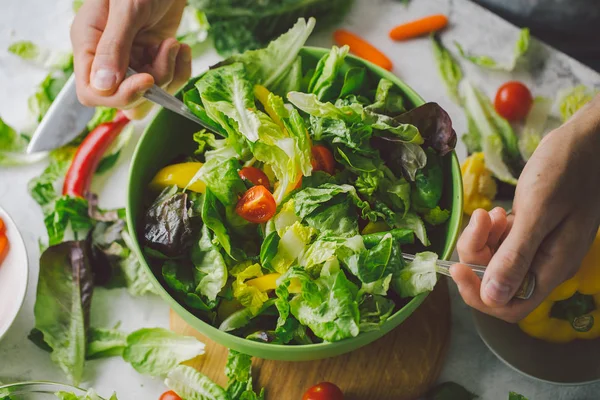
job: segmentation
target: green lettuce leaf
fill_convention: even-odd
[[[170,370],[165,381],[165,385],[170,389],[176,392],[182,398],[188,400],[232,400],[227,392],[207,377],[191,367],[182,365],[178,365]]]
[[[235,206],[238,200],[238,196],[244,193],[247,188],[238,173],[240,165],[238,160],[234,158],[223,159],[217,158],[212,158],[205,163],[199,170],[195,177],[191,180],[188,186],[197,180],[200,180],[205,183],[215,197],[225,206]]]
[[[86,199],[64,195],[47,204],[42,208],[44,215],[44,223],[48,232],[49,246],[53,246],[62,242],[65,236],[65,233],[69,227],[74,235],[76,240],[78,236],[85,236],[93,224],[88,213],[88,203]]]
[[[394,83],[384,78],[380,79],[380,80],[375,93],[375,102],[367,107],[368,110],[380,114],[388,116],[394,116],[406,111],[404,105],[404,98],[393,90]]]
[[[226,284],[228,275],[227,266],[220,252],[213,242],[212,237],[206,224],[202,227],[202,234],[197,245],[192,248],[191,259],[195,267],[195,279],[197,286],[195,292],[204,296],[210,301],[215,301],[219,293]]]
[[[559,100],[559,109],[563,123],[570,119],[579,109],[592,100],[599,91],[597,90],[590,89],[582,85],[579,85],[563,93]]]
[[[378,330],[383,323],[388,319],[393,312],[396,304],[391,300],[379,295],[365,294],[360,301],[359,309],[360,317],[359,324],[361,332],[366,332]]]
[[[186,264],[180,264],[168,259],[163,265],[162,270],[162,275],[165,282],[170,289],[175,292],[175,297],[185,305],[199,311],[210,312],[216,306],[216,302],[209,302],[201,297],[196,292],[197,285],[194,279],[193,267]]]
[[[450,211],[445,209],[441,209],[438,205],[435,208],[427,210],[423,215],[423,219],[429,224],[434,226],[443,224],[449,219],[450,215]]]
[[[424,246],[429,246],[430,242],[427,236],[427,232],[424,223],[418,215],[412,211],[411,211],[402,216],[396,214],[394,223],[393,224],[394,228],[401,229],[407,229],[412,230],[419,240]]]
[[[316,233],[316,229],[303,225],[299,222],[296,222],[283,231],[277,247],[277,252],[271,261],[271,265],[274,270],[279,273],[285,273],[293,264],[299,256],[303,253],[313,237]]]
[[[487,69],[507,71],[509,72],[514,70],[518,62],[527,51],[528,51],[530,42],[530,32],[528,28],[523,28],[520,32],[519,36],[514,46],[514,51],[512,60],[507,63],[500,63],[490,56],[484,55],[476,55],[468,54],[459,43],[455,43],[458,50],[461,56],[474,64]]]
[[[88,334],[86,353],[86,359],[89,360],[117,356],[121,356],[127,344],[127,334],[115,329],[103,329],[90,327]]]
[[[29,138],[23,134],[19,134],[12,128],[8,125],[0,118],[0,166],[14,166],[28,164],[37,162],[46,157],[45,153],[39,154],[25,154],[25,151],[29,142]]]
[[[448,93],[453,101],[460,104],[461,100],[459,94],[459,85],[463,78],[463,73],[461,67],[448,50],[444,46],[438,36],[432,35],[431,37],[433,50],[439,74],[441,76],[442,80],[446,87]]]
[[[401,297],[413,297],[425,292],[432,291],[437,281],[436,268],[436,263],[438,259],[437,254],[431,252],[417,253],[415,259],[409,264],[402,268],[396,276],[394,276],[393,282],[394,288]]]
[[[43,253],[40,259],[40,268],[34,312],[35,318],[35,329],[42,332],[45,343],[52,349],[51,358],[63,371],[74,384],[78,384],[82,378],[86,352],[86,344],[92,293],[93,289],[93,278],[85,243],[71,241],[50,247]]]
[[[340,93],[339,98],[343,98],[347,96],[352,94],[356,95],[360,91],[365,80],[366,73],[365,68],[361,67],[353,67],[348,69],[345,75],[342,87]]]
[[[519,147],[520,153],[524,161],[527,162],[533,154],[533,153],[538,146],[544,134],[544,129],[551,111],[552,105],[551,100],[543,97],[536,97],[532,106],[526,118],[525,125],[522,133],[519,139]]]
[[[184,9],[182,16],[176,35],[178,41],[187,44],[192,48],[192,52],[195,53],[195,50],[198,45],[206,41],[210,27],[206,16],[202,11],[198,10],[193,7],[188,5]]]
[[[63,69],[64,67],[72,62],[72,55],[69,53],[57,51],[51,51],[37,45],[30,41],[18,41],[9,46],[8,51],[13,54],[18,56],[24,60],[35,64],[44,68],[53,69]]]
[[[263,388],[259,394],[255,393],[252,386],[252,376],[251,372],[252,364],[252,357],[248,355],[232,350],[229,351],[225,368],[225,373],[228,378],[227,392],[232,400],[234,399],[247,400],[264,400],[264,390]]]
[[[261,291],[256,287],[247,285],[246,281],[250,279],[262,276],[263,274],[260,263],[253,264],[250,262],[246,262],[233,267],[229,273],[236,278],[232,285],[233,295],[240,303],[254,314],[257,314],[263,305],[268,299],[268,294]]]
[[[336,79],[341,66],[343,65],[345,58],[349,51],[349,47],[345,46],[341,47],[333,46],[330,52],[323,56],[319,61],[308,87],[308,92],[315,94],[320,101],[330,99],[333,95],[332,88]]]
[[[141,373],[156,377],[165,377],[181,363],[192,359],[200,355],[204,354],[204,344],[200,342],[194,337],[183,336],[163,328],[145,328],[132,333],[127,338],[127,345],[123,352],[123,359],[132,365],[135,370]]]

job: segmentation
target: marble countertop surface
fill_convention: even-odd
[[[466,0],[413,0],[408,7],[396,0],[357,0],[353,9],[341,25],[357,33],[374,44],[392,59],[395,73],[429,101],[436,101],[450,113],[459,136],[466,131],[466,119],[460,108],[451,102],[437,73],[429,41],[425,38],[402,43],[394,43],[386,36],[389,28],[402,22],[433,13],[447,13],[452,24],[442,38],[449,46],[456,40],[472,51],[510,59],[513,44],[519,32],[515,27]],[[0,380],[41,380],[64,381],[65,378],[46,353],[36,347],[26,337],[34,324],[33,311],[39,264],[38,238],[46,237],[41,210],[27,192],[27,182],[42,171],[45,166],[43,162],[32,166],[0,169],[0,204],[14,219],[21,229],[29,254],[30,278],[26,301],[14,325],[0,344]],[[4,0],[0,17],[0,116],[9,124],[21,130],[27,123],[27,98],[45,75],[45,71],[22,62],[4,50],[14,41],[27,39],[46,47],[65,51],[69,49],[68,31],[73,15],[70,0]],[[524,394],[530,399],[581,400],[598,398],[600,384],[577,387],[563,387],[540,382],[524,377],[499,361],[487,348],[477,335],[470,312],[452,285],[452,330],[451,343],[440,381],[451,380],[464,385],[484,399],[506,399],[510,390]],[[516,72],[511,76],[529,84],[535,95],[545,95],[554,98],[559,90],[580,83],[591,86],[600,86],[600,76],[590,69],[534,40],[528,67]],[[112,326],[119,322],[124,330],[130,331],[141,327],[168,326],[168,307],[157,297],[132,298],[123,290],[99,290],[95,292],[92,313],[92,324],[96,326]],[[118,358],[87,362],[84,386],[94,387],[105,396],[116,390],[121,399],[155,399],[165,390],[162,381],[142,376]],[[130,143],[118,167],[110,173],[95,180],[94,187],[104,208],[124,206],[128,166],[135,143]],[[463,64],[465,74],[491,96],[499,85],[510,78],[505,73],[483,72],[474,66]],[[208,47],[194,62],[194,74],[199,73],[220,58]],[[309,44],[328,47],[332,45],[331,30],[314,34]],[[460,140],[457,151],[462,160],[466,151]],[[136,123],[136,134],[140,134],[147,120]]]

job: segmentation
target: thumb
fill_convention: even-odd
[[[134,39],[138,29],[138,25],[135,21],[132,9],[126,5],[131,2],[123,1],[115,2],[111,1],[109,7],[109,14],[106,26],[102,34],[96,49],[91,71],[90,80],[91,87],[101,95],[106,96],[112,95],[117,89],[119,85],[124,79],[130,60],[130,55]]]
[[[481,300],[489,307],[501,307],[506,305],[515,295],[522,283],[525,276],[529,270],[536,253],[544,237],[543,231],[529,217],[518,218],[518,215],[510,232],[490,261],[486,270],[481,286]]]

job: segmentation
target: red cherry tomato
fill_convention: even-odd
[[[498,91],[495,98],[495,108],[498,114],[510,121],[518,121],[524,119],[527,115],[533,104],[533,98],[529,89],[522,83],[515,81],[510,81],[501,86]]]
[[[322,382],[308,389],[303,396],[302,400],[344,400],[344,395],[340,388],[334,384],[329,382]]]
[[[270,182],[268,178],[264,172],[257,168],[249,166],[251,167],[246,167],[242,168],[239,172],[239,176],[244,180],[249,180],[252,184],[265,186],[268,190],[270,187]]]
[[[179,396],[173,391],[167,391],[160,396],[159,400],[182,400],[180,396]]]
[[[312,164],[313,170],[318,171],[324,171],[331,175],[333,175],[335,171],[335,161],[333,156],[331,152],[327,147],[320,145],[316,145],[311,147],[312,159]]]
[[[277,206],[273,195],[262,185],[252,187],[245,192],[236,205],[236,212],[243,218],[252,223],[265,223],[275,215]]]

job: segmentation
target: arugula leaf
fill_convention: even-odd
[[[490,56],[484,55],[476,55],[468,54],[459,43],[455,43],[456,46],[461,56],[474,64],[484,68],[495,70],[500,70],[509,72],[514,70],[518,62],[527,51],[528,51],[530,42],[530,33],[529,28],[523,28],[520,32],[519,36],[514,46],[514,52],[512,60],[510,62],[503,64],[498,62]]]
[[[34,313],[35,317],[35,328],[43,333],[44,342],[52,349],[51,358],[58,365],[75,385],[81,381],[86,354],[86,344],[92,293],[93,289],[93,281],[91,268],[84,242],[71,241],[62,243],[48,248],[42,255],[40,259],[40,269]]]
[[[459,86],[463,77],[463,73],[461,67],[448,50],[443,45],[438,35],[432,35],[431,38],[434,55],[439,73],[442,78],[442,80],[445,85],[449,95],[453,101],[460,104],[461,100],[459,94]]]
[[[127,337],[127,345],[123,352],[123,359],[132,365],[135,370],[141,373],[156,377],[165,377],[178,367],[182,362],[190,360],[200,355],[204,354],[204,344],[199,341],[195,337],[183,336],[163,328],[145,328],[132,333]]]
[[[178,365],[170,370],[165,381],[165,385],[170,389],[174,391],[181,397],[187,400],[232,400],[227,392],[207,377],[191,367],[183,365]]]
[[[438,258],[437,254],[431,252],[417,253],[415,259],[409,264],[400,270],[393,279],[394,288],[401,297],[413,297],[425,292],[433,290],[437,281],[436,268],[436,263]]]

